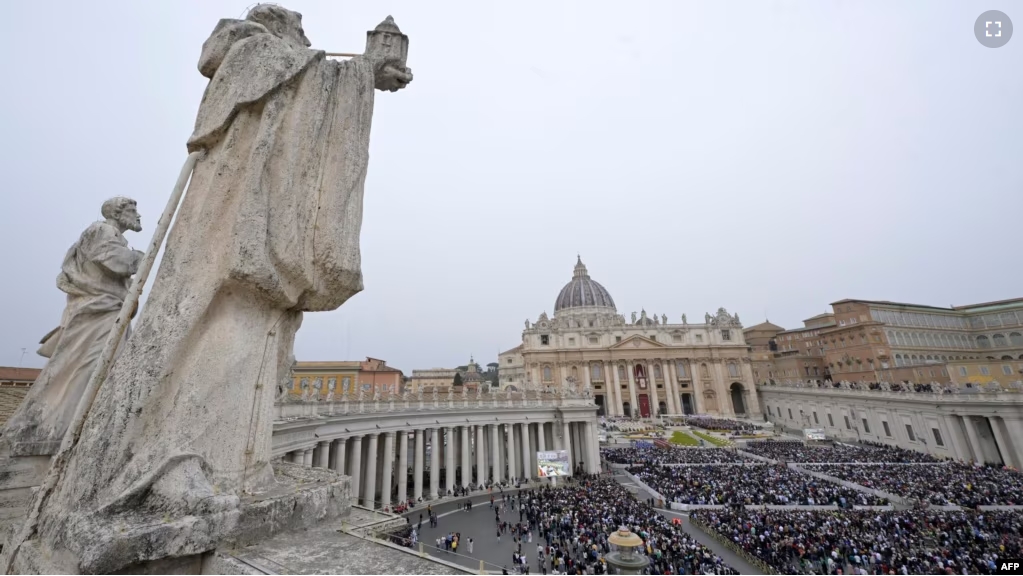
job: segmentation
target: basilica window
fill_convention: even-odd
[[[728,372],[730,377],[735,378],[739,378],[739,372],[737,364],[728,363]]]
[[[993,341],[994,347],[998,348],[1003,347],[1007,345],[1005,337],[1003,334],[995,334],[992,339]]]
[[[569,346],[575,346],[575,338],[569,338],[568,341]]]
[[[725,341],[730,341],[731,337],[730,330],[722,330],[721,332],[722,340]]]
[[[544,366],[543,369],[543,382],[549,382],[553,381],[552,370],[550,366]]]
[[[977,337],[976,342],[980,348],[990,348],[991,346],[990,341],[988,337],[983,335]]]
[[[708,365],[704,363],[702,364],[701,365],[701,377],[705,378],[709,378],[709,371],[707,366]]]
[[[591,379],[603,381],[602,370],[601,365],[597,364],[591,364]]]
[[[672,336],[672,340],[674,343],[678,343],[682,342],[682,336],[678,334],[673,334]]]
[[[623,365],[619,365],[618,368],[618,373],[619,381],[621,382],[625,382],[627,381],[627,377],[625,368]]]
[[[685,378],[687,377],[685,364],[682,362],[677,362],[676,367],[679,378]]]
[[[701,334],[696,334],[695,337],[696,342],[698,343],[702,343],[703,341],[703,335]]]
[[[540,340],[541,338],[541,345],[545,346],[549,345],[549,336],[547,335],[541,335]]]
[[[662,378],[661,368],[659,364],[654,364],[653,369],[655,379],[656,378]]]
[[[591,345],[595,345],[599,343],[599,338],[595,336],[591,336],[590,338],[589,336],[589,342]]]

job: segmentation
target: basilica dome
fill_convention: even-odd
[[[554,310],[555,314],[563,310],[578,308],[607,308],[612,311],[616,311],[615,305],[608,291],[599,283],[591,279],[585,266],[579,257],[575,266],[572,280],[564,286],[557,298]]]

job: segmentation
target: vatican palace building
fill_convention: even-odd
[[[683,313],[676,321],[662,315],[632,312],[629,320],[619,313],[609,291],[591,277],[580,258],[575,265],[572,278],[559,292],[551,318],[544,312],[533,322],[526,320],[520,345],[500,354],[501,389],[568,388],[592,393],[602,415],[610,417],[635,416],[644,418],[698,413],[713,415],[758,418],[760,413],[748,351],[738,316],[720,308],[715,315],[705,314],[702,322],[691,324]]]

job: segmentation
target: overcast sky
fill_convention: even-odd
[[[919,0],[709,1],[562,1],[468,2],[294,0],[283,5],[300,12],[314,48],[361,53],[366,32],[390,13],[411,39],[409,62],[416,79],[404,92],[377,93],[362,233],[365,290],[335,312],[307,314],[295,347],[299,360],[383,359],[403,370],[495,361],[497,353],[519,344],[524,320],[552,310],[558,291],[570,279],[577,252],[625,315],[643,308],[676,322],[725,307],[748,326],[766,319],[791,329],[841,298],[881,299],[944,306],[1023,296],[1019,249],[1023,201],[1023,29],[1004,48],[986,49],[974,38],[973,23],[984,10],[1001,9],[1023,27],[1023,5],[1006,1]],[[9,24],[1,38],[5,90],[0,91],[4,237],[0,364],[36,366],[38,339],[59,323],[64,300],[54,283],[63,255],[111,195],[136,197],[146,230],[126,235],[133,246],[144,249],[182,163],[206,80],[195,69],[202,44],[220,18],[241,18],[250,0],[91,2],[17,2],[6,6]]]

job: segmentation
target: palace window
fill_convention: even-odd
[[[989,375],[989,368],[986,366],[981,366],[980,369],[981,374],[987,376],[985,375]]]
[[[1012,375],[1013,372],[1011,366],[1007,365],[1002,365],[1002,370],[1004,375]]]
[[[959,372],[960,376],[964,377],[967,376],[967,367],[963,366],[959,366]]]

